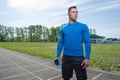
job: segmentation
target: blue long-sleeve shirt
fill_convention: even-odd
[[[67,24],[62,27],[61,26],[60,33],[60,37],[58,43],[56,55],[56,57],[60,57],[61,52],[63,47],[64,47],[63,55],[74,56],[84,56],[83,43],[84,41],[85,45],[85,53],[86,53],[85,57],[86,59],[90,59],[91,46],[90,37],[89,31],[87,25],[79,22],[76,22],[72,24],[70,23]]]

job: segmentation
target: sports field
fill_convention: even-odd
[[[91,54],[90,67],[94,68],[98,68],[103,70],[112,71],[120,71],[120,45],[118,44],[92,44],[92,50]],[[24,53],[29,54],[35,56],[37,56],[45,58],[54,59],[55,57],[56,50],[57,44],[58,43],[47,43],[43,42],[45,43],[39,42],[0,42],[0,47],[9,49]]]

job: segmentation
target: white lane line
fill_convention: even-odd
[[[10,63],[8,64],[1,64],[0,66],[12,65],[15,63]],[[22,62],[16,62],[19,63],[24,63]]]
[[[16,56],[27,60],[38,64],[49,68],[54,70],[61,71],[61,69],[57,69],[53,67],[40,63],[36,61],[32,60],[28,58],[25,58],[25,57],[12,53],[14,54],[8,54],[11,55]]]
[[[16,77],[21,76],[28,74],[29,73],[23,73],[25,74],[21,74],[13,76],[2,78],[3,79],[7,79]],[[50,70],[47,68],[45,69],[40,70],[36,71],[31,72],[33,73],[38,72],[46,70]],[[36,78],[35,76],[34,78]]]
[[[52,77],[46,80],[50,80],[58,78],[62,76],[63,75],[57,75],[59,76]]]
[[[51,62],[45,62],[41,64],[47,64]]]
[[[43,80],[43,79],[37,76],[31,72],[21,66],[17,64],[14,62],[14,64],[16,64],[16,65],[24,70],[35,77],[41,80]],[[2,57],[7,60],[11,62],[13,62],[13,61],[5,57],[0,55]]]
[[[101,76],[103,73],[101,73],[96,76],[91,79],[94,80]]]
[[[33,77],[28,80],[37,80],[36,77]]]
[[[0,66],[2,66],[11,65],[15,63],[10,63],[8,64],[1,64]]]
[[[18,68],[12,68],[0,70],[0,72],[10,70],[19,69],[21,67],[16,67]]]
[[[11,68],[0,70],[0,72],[3,71],[15,69],[18,69],[22,67],[20,67],[14,67],[16,68]],[[25,67],[29,67],[38,65],[40,64],[32,64],[34,65],[30,65],[22,66]],[[14,62],[14,64],[15,64],[15,63]]]

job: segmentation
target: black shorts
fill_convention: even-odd
[[[81,65],[81,64],[84,59],[84,57],[82,56],[68,56],[64,55],[62,61],[62,77],[65,79],[70,79],[73,75],[73,71],[74,69],[76,74],[77,80],[87,80],[87,76],[86,69],[83,69]]]

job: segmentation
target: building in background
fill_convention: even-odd
[[[104,43],[105,41],[105,37],[104,36],[100,36],[95,34],[90,34],[91,39],[91,43]]]

